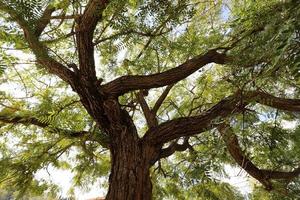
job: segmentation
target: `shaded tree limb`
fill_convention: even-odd
[[[43,31],[50,22],[51,17],[52,13],[56,10],[52,5],[48,5],[43,14],[40,19],[39,19],[35,28],[34,35],[37,37],[39,37]]]
[[[93,33],[99,20],[101,20],[102,16],[102,13],[106,7],[109,2],[109,0],[90,0],[87,5],[85,10],[80,20],[80,30],[83,31],[90,31]]]
[[[285,180],[290,181],[294,178],[300,174],[300,167],[290,172],[277,171],[260,169],[245,155],[240,146],[238,140],[238,138],[234,133],[232,129],[228,124],[224,123],[223,123],[218,126],[218,129],[225,143],[230,154],[240,167],[244,169],[247,173],[264,185],[264,187],[268,190],[272,190],[273,186],[271,180],[274,179],[281,179]]]
[[[251,102],[255,102],[275,108],[282,110],[300,112],[300,99],[287,99],[273,96],[264,92],[252,91],[242,93],[239,91],[234,94],[230,96],[225,98],[219,102],[209,109],[196,116],[187,117],[183,117],[171,120],[163,123],[154,128],[148,130],[144,136],[143,140],[150,143],[160,145],[175,139],[186,136],[191,136],[197,134],[215,127],[222,122],[223,119],[235,113],[243,111],[247,105]]]
[[[94,52],[93,37],[94,31],[99,20],[101,20],[103,11],[104,11],[109,1],[107,0],[90,0],[87,5],[83,15],[79,17],[76,21],[77,24],[76,29],[76,39],[78,51],[80,68],[80,72],[84,77],[88,81],[94,82],[97,80],[96,76],[94,56]]]
[[[281,110],[283,110],[293,112],[300,112],[300,99],[289,99],[278,97],[276,97],[270,94],[263,92],[257,91],[255,92],[245,92],[245,96],[251,101],[251,99],[256,102],[271,107]]]
[[[174,68],[171,69],[164,72],[150,75],[129,75],[120,77],[102,86],[104,91],[113,95],[118,96],[130,91],[135,90],[147,89],[160,87],[173,84],[185,78],[198,70],[205,65],[213,62],[219,64],[224,64],[229,58],[224,54],[219,53],[215,50],[211,50],[206,53],[195,57]]]
[[[135,90],[147,89],[160,87],[173,84],[187,77],[201,68],[210,63],[223,64],[229,63],[233,59],[226,55],[227,51],[235,47],[239,41],[250,35],[254,34],[263,30],[264,29],[260,27],[248,33],[237,41],[232,43],[230,46],[212,49],[205,53],[188,60],[182,64],[176,67],[171,69],[164,72],[148,75],[129,75],[120,77],[108,83],[103,86],[104,91],[109,92],[110,94],[118,96],[130,91]],[[145,46],[149,45],[147,43]],[[220,50],[225,50],[221,52]]]
[[[182,137],[187,136],[191,136],[202,132],[210,129],[216,126],[223,118],[228,116],[234,113],[239,111],[239,110],[246,105],[239,105],[240,102],[236,95],[232,95],[222,100],[215,105],[213,107],[197,116],[187,117],[183,117],[175,119],[162,123],[156,127],[147,131],[143,138],[144,141],[151,143],[155,145],[161,145],[172,140]]]
[[[173,83],[172,85],[168,85],[161,95],[156,102],[152,109],[152,111],[155,115],[159,109],[169,93],[173,86]]]
[[[136,96],[138,101],[141,106],[143,112],[148,126],[150,128],[155,127],[157,124],[156,116],[155,115],[149,107],[146,101],[145,100],[144,95],[142,91],[139,91]]]

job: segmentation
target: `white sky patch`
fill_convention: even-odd
[[[225,172],[227,173],[228,177],[223,177],[225,176],[220,177],[221,179],[221,181],[228,183],[233,186],[247,199],[248,199],[247,197],[252,191],[252,186],[250,182],[246,172],[242,169],[238,167],[234,167],[226,164],[224,167]]]
[[[66,197],[68,196],[68,191],[72,184],[72,180],[73,174],[68,170],[59,170],[49,165],[47,170],[45,169],[39,170],[35,175],[36,179],[39,180],[43,180],[51,182],[58,185],[58,186],[62,187],[62,190],[59,196]]]
[[[284,91],[286,95],[287,94],[289,96],[293,96],[295,93],[296,89],[291,87],[288,88]]]
[[[99,185],[94,184],[91,190],[84,193],[81,192],[83,191],[79,189],[75,189],[75,195],[77,199],[78,200],[87,200],[92,198],[101,197],[105,197],[106,193],[106,189],[105,191],[102,187],[101,189],[100,182]]]
[[[185,24],[182,24],[178,26],[171,31],[169,35],[174,39],[180,36],[186,32],[188,25],[188,23],[183,23]]]
[[[39,170],[35,175],[36,179],[39,180],[44,180],[48,182],[51,182],[61,187],[61,192],[57,195],[64,198],[66,198],[70,196],[70,187],[71,189],[73,183],[72,180],[74,176],[74,174],[70,171],[72,170],[63,170],[55,168],[51,166],[49,166],[47,170],[45,169]],[[103,188],[101,187],[103,180],[100,180],[87,188],[91,188],[89,190],[76,187],[74,192],[75,194],[76,200],[84,200],[92,198],[100,197],[104,197],[107,191]]]
[[[231,12],[227,3],[229,2],[225,1],[226,2],[222,4],[221,13],[221,18],[223,21],[227,21],[229,19]]]
[[[298,123],[298,121],[292,121],[282,120],[282,124],[283,128],[288,129],[295,129],[297,127]]]

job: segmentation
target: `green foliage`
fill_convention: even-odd
[[[0,66],[0,76],[4,73],[5,69],[5,66]]]
[[[293,192],[290,190],[288,193],[288,191],[283,189],[273,192],[268,192],[263,189],[264,188],[259,187],[255,187],[253,192],[250,197],[251,200],[286,200],[295,199],[299,199],[299,193],[294,191]],[[291,187],[297,186],[295,187],[299,186],[298,184]],[[289,188],[291,190],[290,185]]]
[[[234,20],[232,24],[232,35],[251,35],[240,42],[240,44],[233,53],[233,55],[238,55],[239,60],[235,60],[236,64],[236,71],[234,76],[240,76],[243,83],[251,81],[257,87],[261,87],[267,85],[274,84],[278,78],[282,79],[282,82],[289,82],[292,80],[296,83],[299,79],[299,25],[300,9],[299,4],[295,1],[280,2],[274,1],[270,1],[270,4],[267,4],[262,1],[259,3],[249,3],[243,10],[239,11],[239,17]],[[240,68],[241,65],[249,67],[247,68]],[[256,51],[252,51],[254,47]],[[259,79],[256,77],[262,77]]]
[[[4,3],[10,7],[12,9],[17,10],[19,16],[25,20],[31,25],[35,25],[33,24],[41,17],[43,9],[44,9],[47,4],[48,4],[49,0],[25,0],[27,1],[21,0],[8,0],[2,2]]]

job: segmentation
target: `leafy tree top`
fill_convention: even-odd
[[[46,192],[58,193],[58,187],[43,180],[36,180],[35,174],[40,170],[52,166],[63,169],[71,169],[75,173],[74,185],[84,186],[97,181],[101,177],[108,177],[113,155],[125,140],[119,133],[127,132],[124,137],[143,146],[141,152],[148,146],[154,149],[149,160],[154,188],[154,194],[157,198],[202,199],[224,199],[224,190],[229,197],[242,198],[234,188],[217,180],[212,174],[223,172],[224,165],[238,165],[261,183],[265,189],[276,192],[269,195],[269,199],[280,199],[282,194],[297,197],[299,166],[299,119],[300,105],[299,101],[300,35],[300,7],[296,1],[241,1],[237,0],[203,1],[185,0],[181,1],[121,0],[108,1],[104,0],[76,1],[7,0],[0,2],[0,131],[1,135],[0,154],[0,188],[18,191],[19,197],[27,192],[38,196]],[[256,188],[251,199],[259,199],[264,192]],[[283,126],[285,122],[296,123],[295,129],[287,129]],[[160,181],[164,175],[166,181]]]

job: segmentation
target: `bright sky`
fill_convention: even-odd
[[[49,167],[48,172],[45,170],[40,170],[36,175],[37,179],[41,179],[48,180],[60,186],[62,189],[60,196],[64,197],[68,197],[69,195],[69,190],[72,186],[72,182],[73,174],[70,170],[59,170],[52,168],[54,167]],[[76,188],[75,191],[75,197],[79,200],[85,200],[91,198],[100,197],[104,197],[106,193],[106,191],[102,188],[101,187],[101,181],[100,181],[90,187],[90,190],[80,189],[82,188]]]

